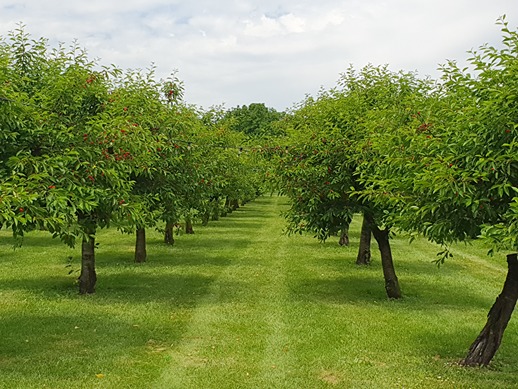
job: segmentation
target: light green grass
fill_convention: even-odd
[[[343,388],[515,388],[518,337],[515,319],[510,322],[501,348],[490,369],[468,369],[455,366],[485,323],[485,316],[501,288],[506,272],[505,257],[486,258],[483,246],[455,246],[455,258],[439,269],[431,263],[439,248],[421,240],[409,245],[404,237],[392,240],[395,262],[404,295],[403,301],[386,300],[379,257],[373,246],[373,265],[359,268],[355,264],[360,219],[353,222],[350,248],[339,247],[335,238],[322,245],[309,236],[283,236],[284,222],[278,213],[288,205],[282,197],[264,197],[205,227],[197,226],[195,236],[180,235],[174,247],[164,246],[159,234],[148,230],[148,264],[133,265],[133,238],[111,230],[99,233],[97,294],[90,296],[78,296],[74,283],[77,274],[68,275],[68,256],[74,257],[73,268],[79,268],[79,249],[71,250],[41,231],[28,234],[23,247],[13,252],[7,231],[0,231],[0,387],[5,388]]]

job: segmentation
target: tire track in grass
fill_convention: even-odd
[[[290,238],[282,234],[284,221],[279,214],[286,200],[278,197],[262,198],[231,215],[230,219],[236,220],[235,226],[244,225],[227,232],[247,236],[249,241],[244,249],[236,246],[229,250],[232,262],[211,286],[194,311],[189,328],[180,343],[169,355],[170,362],[154,385],[155,388],[225,388],[229,387],[284,388],[289,380],[293,383],[294,377],[289,377],[294,371],[295,359],[290,351],[288,326],[286,322],[286,301],[288,293],[285,264],[290,248]],[[225,232],[225,220],[220,227]]]

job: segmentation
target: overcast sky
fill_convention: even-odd
[[[185,84],[187,102],[203,107],[224,104],[226,108],[258,102],[283,110],[302,100],[306,94],[316,94],[321,87],[331,88],[349,65],[360,68],[369,63],[377,65],[388,64],[392,70],[416,71],[423,76],[440,77],[436,67],[448,59],[464,60],[468,56],[466,52],[485,43],[498,45],[501,37],[499,28],[494,22],[505,13],[511,28],[518,27],[518,0],[287,0],[283,1],[217,0],[2,0],[0,7],[0,35],[5,36],[22,21],[33,38],[46,37],[52,46],[59,42],[70,44],[75,38],[92,58],[99,58],[102,64],[115,64],[122,68],[145,69],[153,63],[157,66],[157,78],[165,78],[177,68],[179,77]]]

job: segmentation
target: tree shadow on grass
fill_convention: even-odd
[[[498,387],[507,388],[516,387],[516,357],[515,348],[518,341],[518,336],[515,323],[511,322],[500,348],[489,367],[485,368],[462,367],[458,364],[466,355],[471,344],[475,340],[487,320],[484,314],[477,316],[476,320],[463,320],[459,318],[454,322],[440,321],[441,317],[431,319],[439,322],[434,326],[417,323],[412,323],[399,335],[406,338],[402,343],[411,345],[412,352],[429,359],[430,363],[428,367],[431,374],[448,375],[457,373],[470,376],[479,383],[483,380],[487,380],[487,387]]]
[[[147,274],[136,271],[128,271],[115,274],[100,274],[97,282],[95,295],[102,299],[108,299],[112,296],[120,302],[134,303],[153,301],[184,306],[194,306],[199,297],[206,293],[215,278],[198,275],[156,274]],[[63,276],[64,277],[54,277],[15,279],[2,282],[0,290],[21,290],[34,293],[38,296],[43,296],[51,299],[56,298],[56,294],[72,298],[83,298],[77,293],[78,287],[74,285],[75,278]]]
[[[25,246],[26,244],[30,244],[30,246],[41,246],[46,247],[54,245],[58,246],[63,245],[62,241],[58,238],[53,238],[52,234],[46,231],[35,230],[33,231],[26,232],[23,238],[14,238],[6,233],[0,234],[0,244],[4,245],[11,248],[16,242],[21,243],[21,247]],[[18,244],[13,247],[20,247]]]
[[[211,286],[217,278],[216,276],[206,276],[195,274],[188,275],[172,274],[164,272],[159,273],[153,272],[145,273],[136,269],[109,274],[101,274],[96,285],[96,293],[88,296],[80,295],[74,278],[68,277],[50,277],[15,279],[2,282],[0,286],[0,291],[22,291],[31,293],[34,297],[51,301],[61,300],[69,301],[84,300],[92,304],[104,305],[117,304],[142,304],[155,303],[162,304],[164,308],[169,309],[192,307],[197,306],[204,297],[212,293]],[[241,290],[245,290],[249,287],[245,282],[224,282],[220,280],[218,286],[218,295],[213,299],[215,304],[230,302],[236,302],[235,296]]]
[[[335,278],[312,278],[304,280],[292,286],[291,291],[294,298],[306,301],[339,304],[360,304],[378,303],[382,301],[388,301],[384,287],[384,282],[381,272],[370,272],[360,271],[358,272],[350,272],[349,275]],[[403,292],[403,299],[399,301],[412,309],[419,310],[448,309],[484,309],[489,307],[495,299],[479,294],[471,293],[462,288],[439,288],[435,282],[422,279],[418,281],[400,281]]]
[[[352,312],[360,312],[361,317],[370,317],[386,332],[384,336],[392,340],[383,343],[383,347],[398,349],[398,353],[411,355],[418,354],[430,361],[429,370],[435,374],[444,374],[444,369],[457,362],[463,357],[485,323],[487,314],[496,296],[489,297],[483,294],[469,292],[463,288],[438,288],[437,283],[426,279],[414,280],[414,284],[403,282],[403,290],[418,293],[417,297],[404,295],[404,299],[398,301],[388,300],[384,291],[382,276],[370,272],[366,272],[362,269],[358,273],[347,276],[330,279],[309,278],[291,285],[291,298],[298,301],[320,304],[342,305],[349,312],[345,306],[351,306]],[[514,346],[509,346],[507,352],[501,356],[502,364],[506,366],[516,361],[515,354],[509,350]],[[506,341],[512,345],[518,343],[518,334],[511,329],[517,325],[511,322]],[[506,382],[510,382],[510,377],[494,377]]]
[[[125,269],[115,274],[103,273],[104,269],[100,269],[96,295],[80,296],[74,282],[76,275],[50,276],[46,275],[5,280],[0,284],[0,294],[8,298],[8,304],[0,316],[0,369],[5,377],[12,377],[9,382],[21,377],[28,382],[43,382],[52,383],[59,378],[48,372],[50,366],[60,366],[58,374],[68,380],[82,383],[87,387],[94,387],[94,382],[88,383],[88,377],[95,381],[97,373],[120,374],[115,361],[134,360],[138,366],[125,374],[139,374],[138,370],[149,364],[155,355],[173,348],[185,330],[193,310],[208,293],[216,277],[196,274],[173,274],[158,270],[147,274],[147,269],[136,267],[132,269]],[[140,355],[134,356],[135,350],[140,350]],[[122,369],[128,368],[123,362]],[[0,388],[3,381],[0,377]],[[142,373],[149,375],[149,371]]]
[[[99,381],[95,374],[102,373],[108,377],[130,375],[149,375],[151,365],[158,372],[164,354],[178,344],[187,328],[189,316],[185,316],[182,320],[162,320],[162,327],[159,332],[134,316],[118,317],[105,313],[97,314],[79,307],[75,313],[60,314],[43,312],[43,309],[36,312],[16,312],[16,315],[0,317],[0,369],[2,373],[0,384],[8,382],[11,387],[24,387],[17,381],[51,385],[51,387],[68,387],[72,383],[79,384],[83,387],[97,387]]]
[[[259,222],[263,223],[265,219],[272,220],[272,215],[259,209],[240,208],[237,212],[221,218],[220,221],[231,220],[235,219],[237,222],[240,219],[245,218],[253,222]],[[274,216],[275,217],[279,214],[275,213]]]
[[[98,269],[118,267],[124,266],[131,267],[170,267],[197,266],[202,267],[207,265],[214,266],[220,266],[222,267],[231,265],[231,259],[223,253],[219,254],[214,252],[209,255],[205,255],[202,253],[185,253],[185,251],[179,251],[175,252],[173,247],[169,253],[165,254],[160,250],[160,252],[154,252],[148,249],[147,262],[138,264],[134,262],[134,252],[124,252],[121,250],[105,250],[96,255]],[[79,267],[79,257],[77,261]]]
[[[386,296],[383,284],[383,280],[374,275],[369,275],[333,278],[308,278],[297,283],[291,286],[291,294],[293,299],[321,303],[342,304],[361,303],[366,303],[386,300]]]
[[[260,221],[252,221],[248,218],[241,220],[231,220],[225,221],[219,225],[213,225],[203,226],[196,228],[195,226],[195,234],[197,230],[202,232],[206,231],[210,232],[210,234],[219,232],[228,233],[228,230],[232,230],[236,229],[243,230],[250,230],[249,233],[251,233],[264,226],[264,222],[259,220]]]
[[[458,307],[479,308],[489,307],[494,301],[497,294],[488,296],[486,286],[489,280],[482,281],[466,269],[466,262],[450,260],[439,268],[433,261],[437,258],[434,245],[429,245],[420,255],[418,259],[406,256],[404,247],[400,247],[394,253],[394,263],[404,297],[403,301],[416,301],[418,305],[425,305],[444,304]],[[364,301],[386,299],[384,287],[384,282],[378,249],[372,246],[372,262],[369,267],[355,265],[357,248],[353,245],[344,249],[334,246],[321,245],[321,250],[313,249],[314,257],[306,260],[309,265],[322,269],[322,274],[342,274],[342,277],[331,279],[313,279],[304,281],[298,289],[302,290],[313,291],[313,297],[336,302],[349,302],[357,300]],[[300,246],[310,246],[313,242],[301,239]],[[506,276],[502,270],[502,284]],[[403,243],[398,240],[399,246]],[[429,260],[426,259],[429,251]]]

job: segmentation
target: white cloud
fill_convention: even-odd
[[[290,13],[276,18],[271,17],[264,15],[262,15],[259,21],[247,20],[245,22],[244,35],[249,36],[263,38],[268,38],[296,33],[301,33],[305,32],[306,21],[303,19]]]
[[[189,102],[207,107],[225,102],[230,106],[261,102],[281,110],[302,99],[306,93],[316,93],[321,85],[330,87],[351,62],[357,69],[367,64],[390,64],[392,69],[418,70],[420,74],[437,76],[437,65],[449,59],[463,59],[467,57],[466,51],[487,42],[498,45],[500,33],[494,21],[506,12],[511,26],[518,26],[518,7],[515,0],[501,0],[489,2],[485,0],[438,0],[434,1],[396,0],[387,1],[379,0],[322,0],[318,2],[303,0],[266,0],[262,2],[247,0],[199,0],[195,2],[178,0],[113,0],[67,1],[13,0],[0,6],[0,35],[5,35],[21,21],[27,25],[27,29],[34,37],[45,36],[53,45],[60,41],[69,44],[76,38],[92,57],[100,57],[103,64],[114,63],[125,68],[147,68],[152,62],[158,66],[158,76],[165,77],[177,68],[186,85],[186,96]]]

